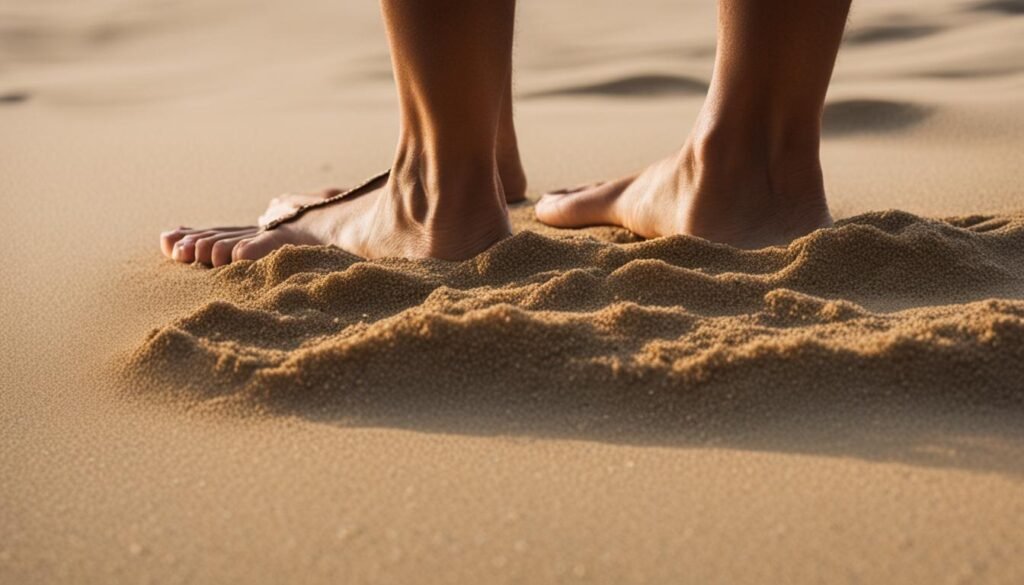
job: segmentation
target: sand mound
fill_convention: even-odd
[[[155,332],[131,356],[128,372],[136,381],[156,382],[190,402],[314,415],[394,420],[410,412],[446,415],[464,412],[497,417],[525,410],[537,417],[558,416],[559,407],[583,408],[598,420],[615,417],[639,424],[678,423],[683,413],[779,409],[812,402],[850,405],[880,396],[946,405],[1009,405],[1024,401],[1024,300],[1024,217],[971,217],[938,221],[894,211],[860,215],[781,247],[748,252],[683,236],[622,245],[580,236],[549,237],[525,230],[476,258],[462,263],[397,260],[364,262],[336,248],[288,247],[256,263],[240,263],[210,273],[230,294]],[[151,393],[152,383],[133,386]]]

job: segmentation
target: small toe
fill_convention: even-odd
[[[161,249],[165,256],[171,257],[175,243],[177,242],[187,235],[201,231],[185,227],[180,227],[173,230],[165,231],[160,234],[160,243]]]
[[[241,233],[234,236],[221,239],[212,244],[211,259],[210,264],[215,267],[223,266],[231,263],[233,258],[234,249],[239,242],[253,237],[256,231]]]
[[[225,232],[218,232],[211,235],[196,240],[194,246],[194,261],[204,264],[210,264],[210,257],[213,245],[217,241],[226,236]]]
[[[195,245],[198,240],[216,233],[211,230],[205,230],[201,231],[197,230],[192,233],[186,235],[180,239],[174,244],[172,249],[171,258],[179,262],[186,263],[192,263],[195,259]]]
[[[239,239],[243,237],[255,234],[256,227],[224,231],[219,231],[211,235],[202,238],[196,241],[194,256],[196,261],[208,265],[217,265],[213,259],[214,252],[218,246],[219,243],[227,239]],[[228,260],[230,260],[230,249],[228,255]]]

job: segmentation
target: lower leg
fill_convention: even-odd
[[[381,0],[400,101],[403,130],[440,130],[463,134],[467,140],[478,139],[494,141],[510,88],[512,37],[514,25],[515,0],[493,0],[483,3],[466,0]],[[452,123],[433,128],[430,124]]]
[[[364,257],[401,256],[459,260],[474,255],[510,233],[496,145],[502,128],[511,136],[512,149],[504,148],[505,159],[519,163],[511,124],[510,83],[514,0],[429,0],[382,0],[399,96],[401,129],[393,167],[387,180],[375,181],[357,195],[311,211],[274,229],[261,232],[256,227],[195,230],[185,228],[162,234],[161,243],[166,254],[177,261],[219,265],[241,259],[257,259],[284,245],[334,245]],[[295,202],[289,197],[270,205],[277,216]],[[307,203],[319,196],[307,196],[299,204]]]
[[[749,212],[763,212],[766,205],[786,214],[826,210],[819,152],[822,110],[851,0],[791,0],[779,3],[768,3],[757,0],[721,0],[719,4],[719,46],[712,83],[703,110],[690,138],[691,154],[699,170],[694,179],[713,207],[716,192],[737,192],[748,194],[728,203],[750,206]],[[695,214],[688,219],[698,225],[704,218]]]
[[[448,257],[473,255],[509,233],[496,155],[496,147],[504,98],[511,71],[511,55],[515,0],[500,0],[483,3],[472,0],[383,0],[383,6],[399,95],[401,114],[400,138],[390,184],[391,196],[385,206],[401,215],[406,228],[423,234],[422,240],[431,248],[421,255]],[[409,250],[404,255],[417,255],[421,252]]]
[[[511,70],[506,85],[499,122],[496,150],[497,161],[500,175],[507,203],[516,203],[525,200],[526,196],[527,180],[520,157],[513,115],[513,99]]]
[[[598,223],[620,224],[648,237],[684,233],[745,247],[782,243],[829,224],[818,151],[823,103],[849,8],[850,0],[790,0],[784,3],[769,3],[756,0],[719,0],[719,44],[711,87],[694,129],[681,151],[633,176],[581,190],[550,194],[538,204],[537,215],[544,222],[569,227]]]

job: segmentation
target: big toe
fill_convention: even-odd
[[[621,190],[616,182],[607,182],[581,188],[565,189],[544,194],[536,204],[535,213],[539,221],[552,226],[570,228],[615,223],[614,212],[614,202]]]

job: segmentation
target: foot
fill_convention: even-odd
[[[653,164],[639,173],[611,181],[544,194],[535,208],[539,221],[557,227],[574,228],[595,225],[619,225],[647,238],[680,234],[691,235],[744,248],[755,248],[786,243],[832,223],[825,197],[817,155],[769,163],[748,159],[747,153],[735,157],[732,145],[717,149],[706,143],[698,147],[692,140],[679,152]]]
[[[497,165],[506,203],[511,204],[519,203],[526,200],[527,180],[514,137],[512,140],[502,141],[497,154]],[[313,193],[286,193],[271,200],[266,211],[258,218],[258,225],[263,226],[277,218],[285,215],[300,207],[337,194],[345,189],[329,188]]]
[[[527,179],[520,155],[516,136],[510,120],[502,124],[508,124],[508,128],[503,128],[499,135],[496,148],[496,160],[505,200],[509,205],[526,201]],[[299,207],[336,194],[344,190],[335,188],[330,188],[314,193],[288,193],[272,199],[265,213],[259,218],[259,225],[264,225],[276,218],[287,214]]]
[[[453,174],[455,178],[411,167],[404,169],[396,168],[388,178],[378,180],[350,198],[311,211],[270,231],[262,231],[258,226],[202,229],[181,228],[161,234],[161,246],[165,255],[179,262],[221,266],[237,260],[256,260],[285,245],[333,245],[365,258],[398,257],[462,260],[474,256],[511,233],[502,188],[495,172],[481,174],[476,170]],[[317,194],[277,198],[260,219],[261,226],[299,205],[337,194],[335,189]],[[447,194],[442,202],[437,195],[442,189]]]

